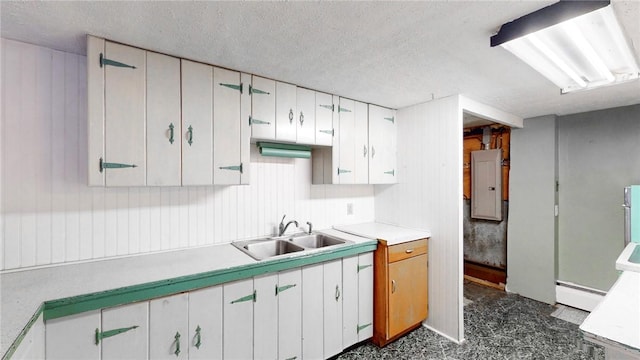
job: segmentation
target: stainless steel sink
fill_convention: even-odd
[[[271,258],[276,256],[288,254],[305,250],[304,248],[293,243],[292,242],[280,239],[274,239],[268,240],[262,239],[264,240],[253,240],[236,242],[232,243],[234,246],[247,254],[257,260],[262,260],[267,258]]]
[[[289,239],[294,244],[302,246],[306,248],[321,248],[329,246],[339,245],[344,244],[348,242],[347,240],[340,239],[322,234],[313,234],[309,235],[296,236]]]

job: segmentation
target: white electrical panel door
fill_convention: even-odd
[[[339,144],[339,152],[338,167],[337,171],[339,184],[355,184],[355,151],[356,147],[355,124],[355,101],[340,97],[338,109],[339,119],[339,134],[338,138]]]
[[[276,138],[275,107],[276,89],[274,80],[267,79],[256,76],[252,76],[252,82],[249,86],[249,93],[251,97],[252,105],[252,110],[250,122],[251,126],[251,137],[255,139],[268,140],[273,140]]]
[[[213,181],[213,133],[212,125],[213,115],[213,70],[211,66],[182,59],[182,144],[182,185],[211,185]]]
[[[189,292],[189,335],[185,338],[185,342],[189,347],[189,360],[199,359],[208,360],[223,359],[223,311],[222,286],[217,286]]]
[[[368,104],[360,102],[355,102],[354,113],[354,142],[355,146],[354,167],[354,184],[369,184],[369,168],[368,145]]]
[[[147,165],[147,186],[181,186],[181,180],[181,105],[180,82],[180,59],[165,55],[151,52],[147,52],[147,77],[146,88],[147,92],[146,113],[147,124],[146,129]]]
[[[333,119],[334,109],[333,96],[325,93],[315,92],[315,144],[318,145],[331,146],[333,143],[334,132]]]
[[[188,316],[189,296],[187,292],[175,295],[156,299],[149,301],[149,359],[189,359],[189,347],[188,330],[189,320]]]
[[[102,352],[101,360],[139,359],[143,360],[149,358],[149,342],[148,344],[149,332],[148,322],[149,316],[149,304],[147,301],[127,305],[104,309],[102,311],[101,328],[99,333]]]
[[[301,295],[302,282],[301,268],[282,272],[278,274],[277,296],[278,300],[278,359],[298,359],[302,358],[302,302]]]
[[[224,330],[223,345],[224,359],[252,359],[254,351],[253,346],[253,315],[254,299],[256,299],[256,292],[254,292],[253,279],[248,279],[225,284],[223,286],[224,312],[224,320],[223,324]]]
[[[103,65],[105,69],[105,155],[102,166],[105,173],[107,186],[146,186],[145,104],[146,86],[146,51],[128,46],[113,43],[106,41]]]
[[[369,105],[369,184],[389,184],[397,182],[396,165],[396,141],[397,128],[395,118],[395,111],[374,105]]]
[[[502,221],[502,171],[501,167],[502,153],[502,149],[495,149],[491,150],[471,151],[472,162],[471,167],[472,184],[471,190],[471,217],[481,219]]]
[[[294,85],[280,82],[276,82],[276,139],[282,141],[295,142],[297,133],[296,120],[296,86]]]
[[[297,88],[297,112],[294,121],[296,122],[297,130],[297,143],[313,145],[315,142],[316,133],[315,135],[315,93],[314,91],[302,88]]]
[[[214,85],[213,94],[213,183],[217,185],[236,185],[241,183],[241,175],[243,167],[241,156],[241,86],[240,72],[213,67],[213,81]]]
[[[253,359],[276,359],[278,356],[278,307],[276,291],[278,280],[278,274],[270,274],[264,276],[254,277],[254,288],[255,292],[253,333],[254,339],[253,345],[254,351]]]

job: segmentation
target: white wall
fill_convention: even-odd
[[[9,40],[2,39],[2,109],[0,127],[0,210],[0,269],[5,270],[199,246],[273,234],[283,214],[300,221],[301,225],[310,220],[316,229],[326,228],[330,225],[374,221],[374,186],[311,185],[311,160],[263,158],[253,148],[251,156],[251,185],[222,187],[217,186],[199,187],[90,188],[86,185],[87,147],[86,70],[85,57]],[[353,203],[354,215],[346,215],[347,203]]]
[[[462,244],[462,112],[458,95],[402,109],[397,111],[398,140],[398,185],[376,186],[376,221],[415,228],[428,229],[433,233],[429,245],[429,316],[427,326],[456,341],[464,339],[462,296],[463,259]]]

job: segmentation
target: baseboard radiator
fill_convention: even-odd
[[[606,294],[606,292],[596,289],[591,288],[568,282],[560,281],[556,281],[556,302],[565,305],[591,312],[596,307]]]

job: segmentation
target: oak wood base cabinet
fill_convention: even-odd
[[[373,343],[381,347],[395,340],[404,334],[420,325],[428,317],[428,241],[427,238],[393,245],[388,245],[386,240],[380,240],[377,249],[374,254],[374,328]]]

